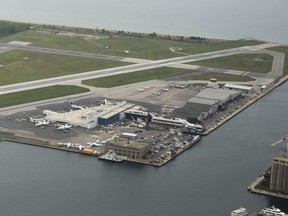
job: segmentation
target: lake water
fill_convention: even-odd
[[[244,205],[250,212],[259,211],[263,208],[274,205],[288,212],[287,200],[273,198],[249,193],[246,188],[271,164],[274,157],[283,153],[285,149],[284,143],[271,147],[270,144],[287,134],[288,110],[288,83],[285,83],[208,136],[203,138],[198,144],[162,168],[138,165],[126,162],[119,164],[100,161],[93,157],[7,142],[0,143],[0,189],[0,203],[1,215],[14,215],[29,216],[33,215],[50,216],[91,216],[98,215],[113,216],[117,215],[134,216],[155,216],[186,215],[221,216],[230,215],[230,211]]]
[[[51,0],[47,1],[31,0],[1,0],[0,15],[0,19],[5,19],[39,23],[54,24],[98,28],[114,29],[131,31],[150,32],[190,36],[198,36],[229,39],[254,38],[288,44],[288,15],[287,11],[288,5],[288,0],[232,0],[204,0],[200,1],[192,0],[180,0],[176,1],[156,0],[147,0],[143,1],[135,0],[84,0],[80,1],[76,0]]]

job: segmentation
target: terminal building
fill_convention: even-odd
[[[67,123],[73,126],[78,126],[90,129],[95,127],[99,125],[103,126],[107,125],[112,124],[125,118],[125,111],[136,105],[122,101],[120,102],[112,102],[98,106],[87,108],[61,113],[48,110],[44,110],[43,113],[47,116],[44,118],[52,122],[60,122]]]
[[[144,155],[148,153],[152,149],[152,145],[147,143],[137,142],[136,140],[132,140],[123,138],[118,138],[111,141],[106,144],[107,151],[112,150],[119,156],[124,156],[131,159],[142,159]]]
[[[286,152],[286,155],[281,156],[274,158],[271,170],[270,186],[270,190],[274,192],[278,192],[286,194],[288,194],[288,157]]]

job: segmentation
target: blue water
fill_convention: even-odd
[[[229,215],[231,210],[244,206],[251,212],[258,211],[265,207],[274,205],[288,212],[287,200],[278,199],[249,193],[246,188],[271,164],[273,157],[283,153],[285,149],[285,143],[273,147],[269,145],[288,133],[287,123],[288,119],[287,111],[288,103],[288,82],[269,94],[208,136],[203,138],[198,144],[162,168],[158,168],[127,163],[118,164],[99,161],[95,158],[76,154],[6,142],[0,143],[0,190],[0,203],[1,215],[14,215],[29,216],[33,215],[86,216],[98,215],[113,216],[117,215],[134,216],[140,216],[195,215],[220,216]]]
[[[65,25],[98,28],[114,29],[130,31],[151,32],[190,36],[198,36],[229,39],[254,38],[288,44],[288,15],[287,11],[288,5],[288,0],[232,0],[204,0],[200,1],[192,0],[164,1],[166,0],[147,0],[143,1],[135,0],[84,0],[80,1],[76,0],[51,0],[47,1],[31,0],[1,0],[0,15],[0,19],[5,19],[30,22]]]

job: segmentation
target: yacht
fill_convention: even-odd
[[[242,207],[240,208],[235,210],[231,212],[231,216],[247,216],[248,214],[246,209]]]
[[[269,208],[265,208],[261,210],[260,215],[265,216],[288,216],[288,214],[287,214],[283,212],[278,208],[276,208],[273,206]]]
[[[98,159],[103,160],[118,162],[122,162],[124,160],[120,158],[119,158],[113,150],[109,150],[107,153],[99,157],[98,158]]]

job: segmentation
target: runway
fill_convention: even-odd
[[[265,43],[264,45],[260,45],[248,47],[242,47],[229,49],[210,52],[186,56],[166,59],[152,61],[142,60],[141,63],[113,68],[105,69],[77,74],[58,77],[21,83],[8,85],[0,87],[0,94],[4,94],[21,91],[43,87],[59,84],[68,84],[72,82],[81,82],[81,80],[90,79],[121,74],[134,72],[156,68],[165,67],[176,67],[184,63],[208,59],[232,55],[242,53],[259,53],[264,47],[266,48]],[[6,44],[0,43],[0,46],[6,50],[17,49],[29,51],[51,53],[61,55],[66,55],[82,57],[93,58],[117,61],[125,61],[125,58],[99,54],[86,53],[73,51],[54,49],[45,48],[32,46],[26,46],[14,44]],[[280,76],[283,71],[284,57],[275,51],[274,61],[277,60],[273,65],[274,71],[269,76],[274,78],[275,77]],[[201,67],[203,71],[209,72],[209,68]],[[262,51],[268,52],[267,49]],[[281,57],[280,59],[276,57]]]

